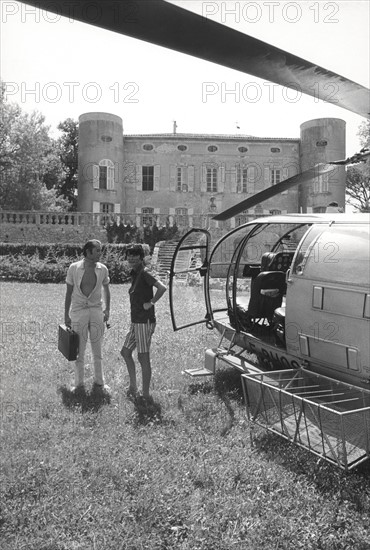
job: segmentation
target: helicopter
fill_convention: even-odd
[[[240,371],[248,418],[345,470],[351,469],[370,458],[370,354],[369,345],[370,307],[370,276],[369,215],[328,212],[321,214],[308,213],[266,216],[254,219],[229,231],[212,248],[209,230],[194,228],[179,240],[170,270],[170,305],[174,331],[199,323],[221,334],[218,348],[206,350],[204,367],[188,373],[193,376],[214,375],[217,364],[227,365]],[[90,24],[210,61],[266,80],[330,102],[332,86],[336,86],[335,104],[369,119],[369,90],[342,76],[266,43],[162,0],[123,2],[97,0],[94,4],[99,13],[92,21],[84,0],[51,2],[47,0],[26,0],[27,4]],[[330,173],[337,166],[369,161],[369,151],[365,149],[347,159],[337,159],[317,165],[271,187],[214,216],[215,221],[226,220],[294,186],[303,186],[314,178]],[[199,300],[205,301],[197,319],[181,319],[181,294],[184,280],[193,279]],[[183,257],[191,259],[184,269]],[[321,85],[313,88],[313,80]]]

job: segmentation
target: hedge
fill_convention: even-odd
[[[33,256],[37,254],[40,259],[44,259],[49,256],[59,258],[66,256],[70,258],[77,258],[82,255],[83,245],[57,243],[53,244],[21,243],[6,243],[2,242],[0,245],[0,256],[16,255]],[[123,256],[128,245],[129,244],[116,244],[111,243],[107,244],[102,244],[102,256],[108,251],[114,251],[122,256]],[[149,255],[149,245],[142,244],[146,254]]]
[[[69,265],[82,257],[82,246],[71,244],[55,244],[51,245],[31,244],[22,244],[0,243],[1,258],[0,263],[0,279],[27,282],[50,282],[55,283],[64,282]],[[129,278],[129,268],[124,259],[127,244],[103,244],[101,260],[108,268],[112,284],[121,284],[127,282]],[[145,254],[149,257],[149,246],[143,244]]]

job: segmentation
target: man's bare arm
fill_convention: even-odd
[[[109,284],[103,286],[105,308],[103,312],[104,314],[104,320],[106,323],[109,319],[110,313],[110,303],[111,297]]]
[[[66,282],[65,308],[65,313],[64,315],[65,319],[65,323],[67,326],[71,326],[71,319],[69,315],[70,308],[71,304],[73,288],[73,286]]]

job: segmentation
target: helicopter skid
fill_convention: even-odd
[[[366,426],[369,421],[370,392],[339,381],[326,375],[320,365],[300,362],[282,347],[274,343],[274,337],[270,328],[266,326],[258,327],[258,334],[237,331],[230,325],[227,312],[217,312],[213,318],[215,327],[230,344],[228,349],[219,347],[217,351],[217,358],[223,363],[235,368],[241,372],[243,391],[249,420],[315,454],[347,471],[370,458],[369,446],[370,442]],[[234,355],[234,345],[257,357],[258,367],[251,362],[238,354]]]

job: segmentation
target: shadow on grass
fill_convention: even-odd
[[[188,389],[188,393],[191,395],[204,394],[208,394],[212,392],[214,388],[213,387],[213,383],[208,381],[205,381],[205,382],[189,384]]]
[[[206,380],[207,381],[193,383],[188,385],[188,393],[191,395],[215,393],[222,399],[225,395],[230,399],[240,402],[243,402],[243,395],[241,381],[241,373],[235,369],[229,368],[231,369],[223,369],[217,370],[212,381]]]
[[[139,396],[133,401],[134,405],[136,414],[136,424],[146,425],[151,423],[154,424],[161,424],[163,420],[162,413],[162,408],[160,403],[156,401],[152,398],[147,399],[141,396]]]
[[[226,422],[221,427],[220,435],[224,437],[228,435],[234,426],[236,417],[232,402],[236,403],[237,407],[241,405],[243,401],[243,395],[241,383],[241,377],[240,372],[230,368],[231,369],[221,369],[216,372],[214,377],[211,382],[207,381],[199,383],[193,383],[188,386],[188,393],[191,395],[200,396],[201,394],[206,395],[211,393],[216,394],[225,406],[227,414]],[[182,408],[181,400],[179,400],[179,408]]]
[[[110,395],[105,391],[93,387],[91,391],[87,391],[83,389],[73,392],[65,386],[61,386],[58,390],[62,397],[62,401],[64,406],[70,409],[75,409],[76,407],[80,407],[82,413],[91,412],[98,412],[103,405],[109,405],[111,401]]]
[[[265,456],[268,461],[279,462],[285,468],[299,476],[303,476],[315,485],[316,489],[326,496],[332,496],[342,501],[350,501],[359,513],[368,512],[368,496],[370,492],[370,461],[366,461],[351,470],[346,472],[337,466],[299,447],[275,434],[267,433],[261,433],[253,439],[253,446],[258,453]]]
[[[219,370],[215,373],[214,382],[214,390],[217,395],[222,399],[227,396],[230,400],[236,401],[238,404],[242,404],[243,400],[243,394],[241,380],[241,373],[235,369],[229,368],[231,369],[225,369]]]
[[[235,423],[235,412],[232,403],[233,401],[238,406],[242,405],[243,399],[243,395],[241,383],[241,376],[240,372],[234,369],[221,369],[216,372],[214,380],[214,391],[215,393],[223,403],[226,409],[228,416],[226,423],[222,428],[220,434],[221,436],[226,437],[231,431]]]

